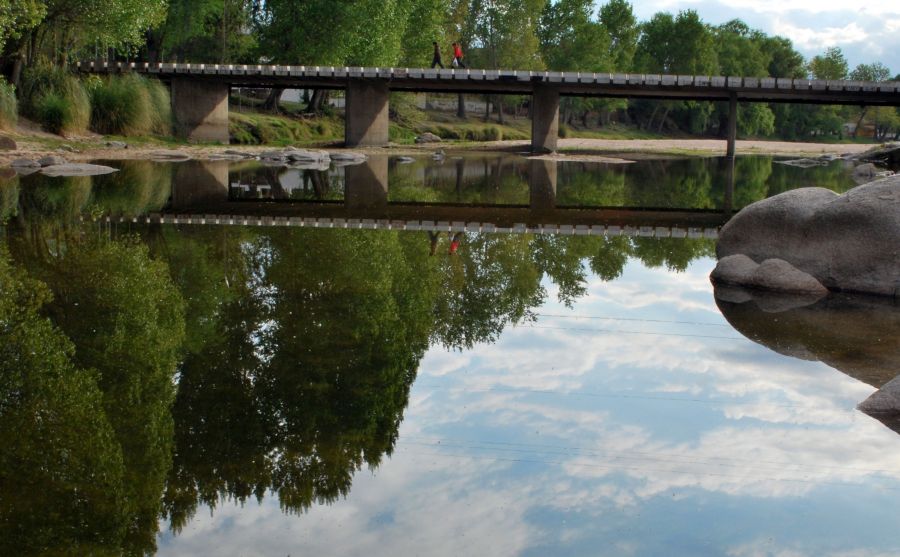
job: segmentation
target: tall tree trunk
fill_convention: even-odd
[[[504,116],[503,105],[502,99],[499,99],[497,104],[498,122],[498,123],[502,125],[505,124]],[[494,97],[497,98],[499,97]]]
[[[457,117],[461,119],[467,118],[466,110],[466,106],[465,102],[464,95],[460,93],[457,100]]]
[[[649,119],[644,126],[640,126],[644,129],[647,130],[651,128],[654,121],[657,113],[659,109],[659,104],[657,103],[654,107],[653,111]]]
[[[280,108],[279,103],[281,96],[284,91],[284,88],[272,88],[270,92],[263,105],[263,109],[271,112],[276,113],[280,112]]]
[[[312,114],[320,114],[327,99],[327,91],[322,89],[314,89],[312,96],[307,106],[306,112]]]
[[[664,112],[662,117],[661,117],[657,132],[661,133],[666,120],[668,115],[670,111],[670,107],[667,106]]]
[[[490,117],[492,106],[492,101],[491,103],[492,97],[490,96],[485,96],[485,107],[484,122],[488,122]]]
[[[868,108],[867,106],[863,106],[855,127],[851,135],[852,138],[856,139],[857,135],[862,124],[863,120],[866,115]]]

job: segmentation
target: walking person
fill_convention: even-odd
[[[442,63],[441,52],[438,44],[435,40],[433,43],[434,54],[433,52],[433,60],[431,66],[432,69],[439,65],[441,69],[444,69],[444,65]]]
[[[452,45],[454,57],[452,66],[457,67],[465,68],[467,67],[463,62],[463,53],[461,47],[462,46],[455,42]]]

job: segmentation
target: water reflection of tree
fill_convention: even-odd
[[[204,342],[192,341],[194,348],[181,365],[179,391],[174,411],[177,424],[175,461],[165,498],[166,511],[176,531],[190,519],[199,503],[215,506],[221,497],[242,501],[274,491],[287,512],[303,511],[315,502],[331,502],[349,492],[353,474],[364,466],[375,467],[392,449],[418,363],[427,347],[431,305],[428,272],[417,274],[428,261],[409,237],[394,234],[289,230],[242,239],[242,261],[233,261],[226,272],[231,286],[220,306],[208,309],[206,318],[214,322]],[[233,248],[205,251],[203,241],[188,235],[167,237],[168,253],[193,251],[207,261]],[[195,244],[190,247],[174,247],[177,242]],[[203,268],[215,267],[215,263],[200,263]]]
[[[86,192],[72,182],[42,184],[24,202],[30,212],[19,216],[26,227],[8,241],[17,262],[51,288],[57,298],[42,309],[75,345],[71,367],[96,370],[95,388],[102,398],[102,412],[115,439],[105,464],[120,475],[111,507],[96,503],[97,513],[122,512],[121,518],[107,517],[127,538],[103,538],[111,553],[152,551],[160,505],[176,531],[185,525],[202,503],[215,507],[222,498],[243,501],[275,492],[285,512],[301,512],[314,503],[330,502],[348,493],[354,474],[364,467],[375,467],[392,451],[418,365],[430,342],[458,349],[495,340],[505,328],[529,318],[532,311],[546,300],[545,279],[558,285],[559,299],[568,305],[586,292],[589,268],[606,281],[619,276],[630,256],[680,271],[693,257],[710,254],[710,241],[516,235],[467,234],[457,254],[430,258],[426,233],[339,230],[139,227],[146,247],[133,241],[103,239],[110,233],[96,224],[71,226],[73,215],[103,199],[103,211],[127,213],[156,201],[141,193],[139,201],[115,200],[114,191]],[[95,417],[86,425],[102,433],[102,419]],[[109,464],[119,454],[121,464]]]
[[[98,470],[119,470],[121,486],[115,494],[115,506],[125,514],[120,539],[108,538],[105,543],[110,553],[142,554],[154,551],[161,495],[171,458],[173,424],[170,410],[174,394],[173,376],[184,332],[181,296],[170,281],[166,266],[150,259],[146,247],[132,241],[109,241],[71,232],[56,234],[54,251],[33,248],[47,242],[34,243],[19,235],[9,242],[17,263],[49,288],[54,297],[43,305],[43,311],[75,347],[69,353],[71,365],[78,369],[95,370],[93,387],[102,394],[102,411],[112,428],[116,447],[115,453],[104,453],[120,460],[98,463]],[[83,517],[68,517],[73,522],[57,524],[61,543],[84,521],[97,520],[104,523],[122,518],[107,516],[109,504],[81,508]],[[77,484],[66,486],[74,493],[93,487]],[[64,430],[54,429],[49,436],[64,434]],[[36,438],[26,441],[40,446],[41,440]],[[24,498],[16,503],[32,504],[30,499]]]

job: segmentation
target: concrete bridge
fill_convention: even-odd
[[[134,72],[155,76],[170,83],[177,136],[196,141],[228,142],[228,96],[231,87],[319,88],[344,90],[346,95],[345,141],[348,146],[383,146],[388,144],[388,107],[390,91],[530,95],[532,99],[532,149],[536,152],[556,151],[560,96],[667,99],[680,100],[725,101],[729,102],[728,155],[733,157],[736,132],[737,102],[772,102],[900,106],[900,83],[741,77],[462,69],[423,69],[411,68],[178,64],[169,63],[152,64],[87,62],[78,64],[79,71],[91,73],[113,73]]]
[[[388,201],[389,157],[373,157],[364,164],[345,167],[344,196],[342,200],[318,201],[267,201],[242,199],[234,193],[244,187],[239,174],[229,173],[228,161],[190,161],[176,166],[170,202],[162,212],[122,221],[209,225],[238,225],[421,230],[459,230],[489,232],[661,237],[717,238],[717,230],[732,216],[730,206],[717,210],[610,207],[560,207],[556,205],[557,162],[535,159],[529,161],[528,175],[529,203],[521,205],[482,205]],[[731,184],[725,193],[729,200],[732,196]]]

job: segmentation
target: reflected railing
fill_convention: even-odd
[[[419,200],[392,200],[391,178],[402,184],[403,176],[387,157],[371,157],[363,164],[341,167],[337,176],[311,169],[299,170],[291,184],[285,184],[278,172],[236,172],[225,160],[184,163],[176,170],[171,201],[162,211],[145,216],[147,222],[190,224],[226,224],[280,226],[493,232],[531,232],[548,234],[621,235],[668,237],[716,237],[718,228],[730,219],[733,182],[727,187],[726,204],[723,209],[665,208],[615,206],[559,205],[557,191],[559,164],[554,160],[528,159],[517,167],[514,181],[527,186],[525,198],[518,192],[492,203],[464,203],[439,199]],[[460,185],[469,170],[465,161],[461,160],[444,168],[456,175],[449,179]],[[314,193],[312,198],[295,195],[304,185]]]

